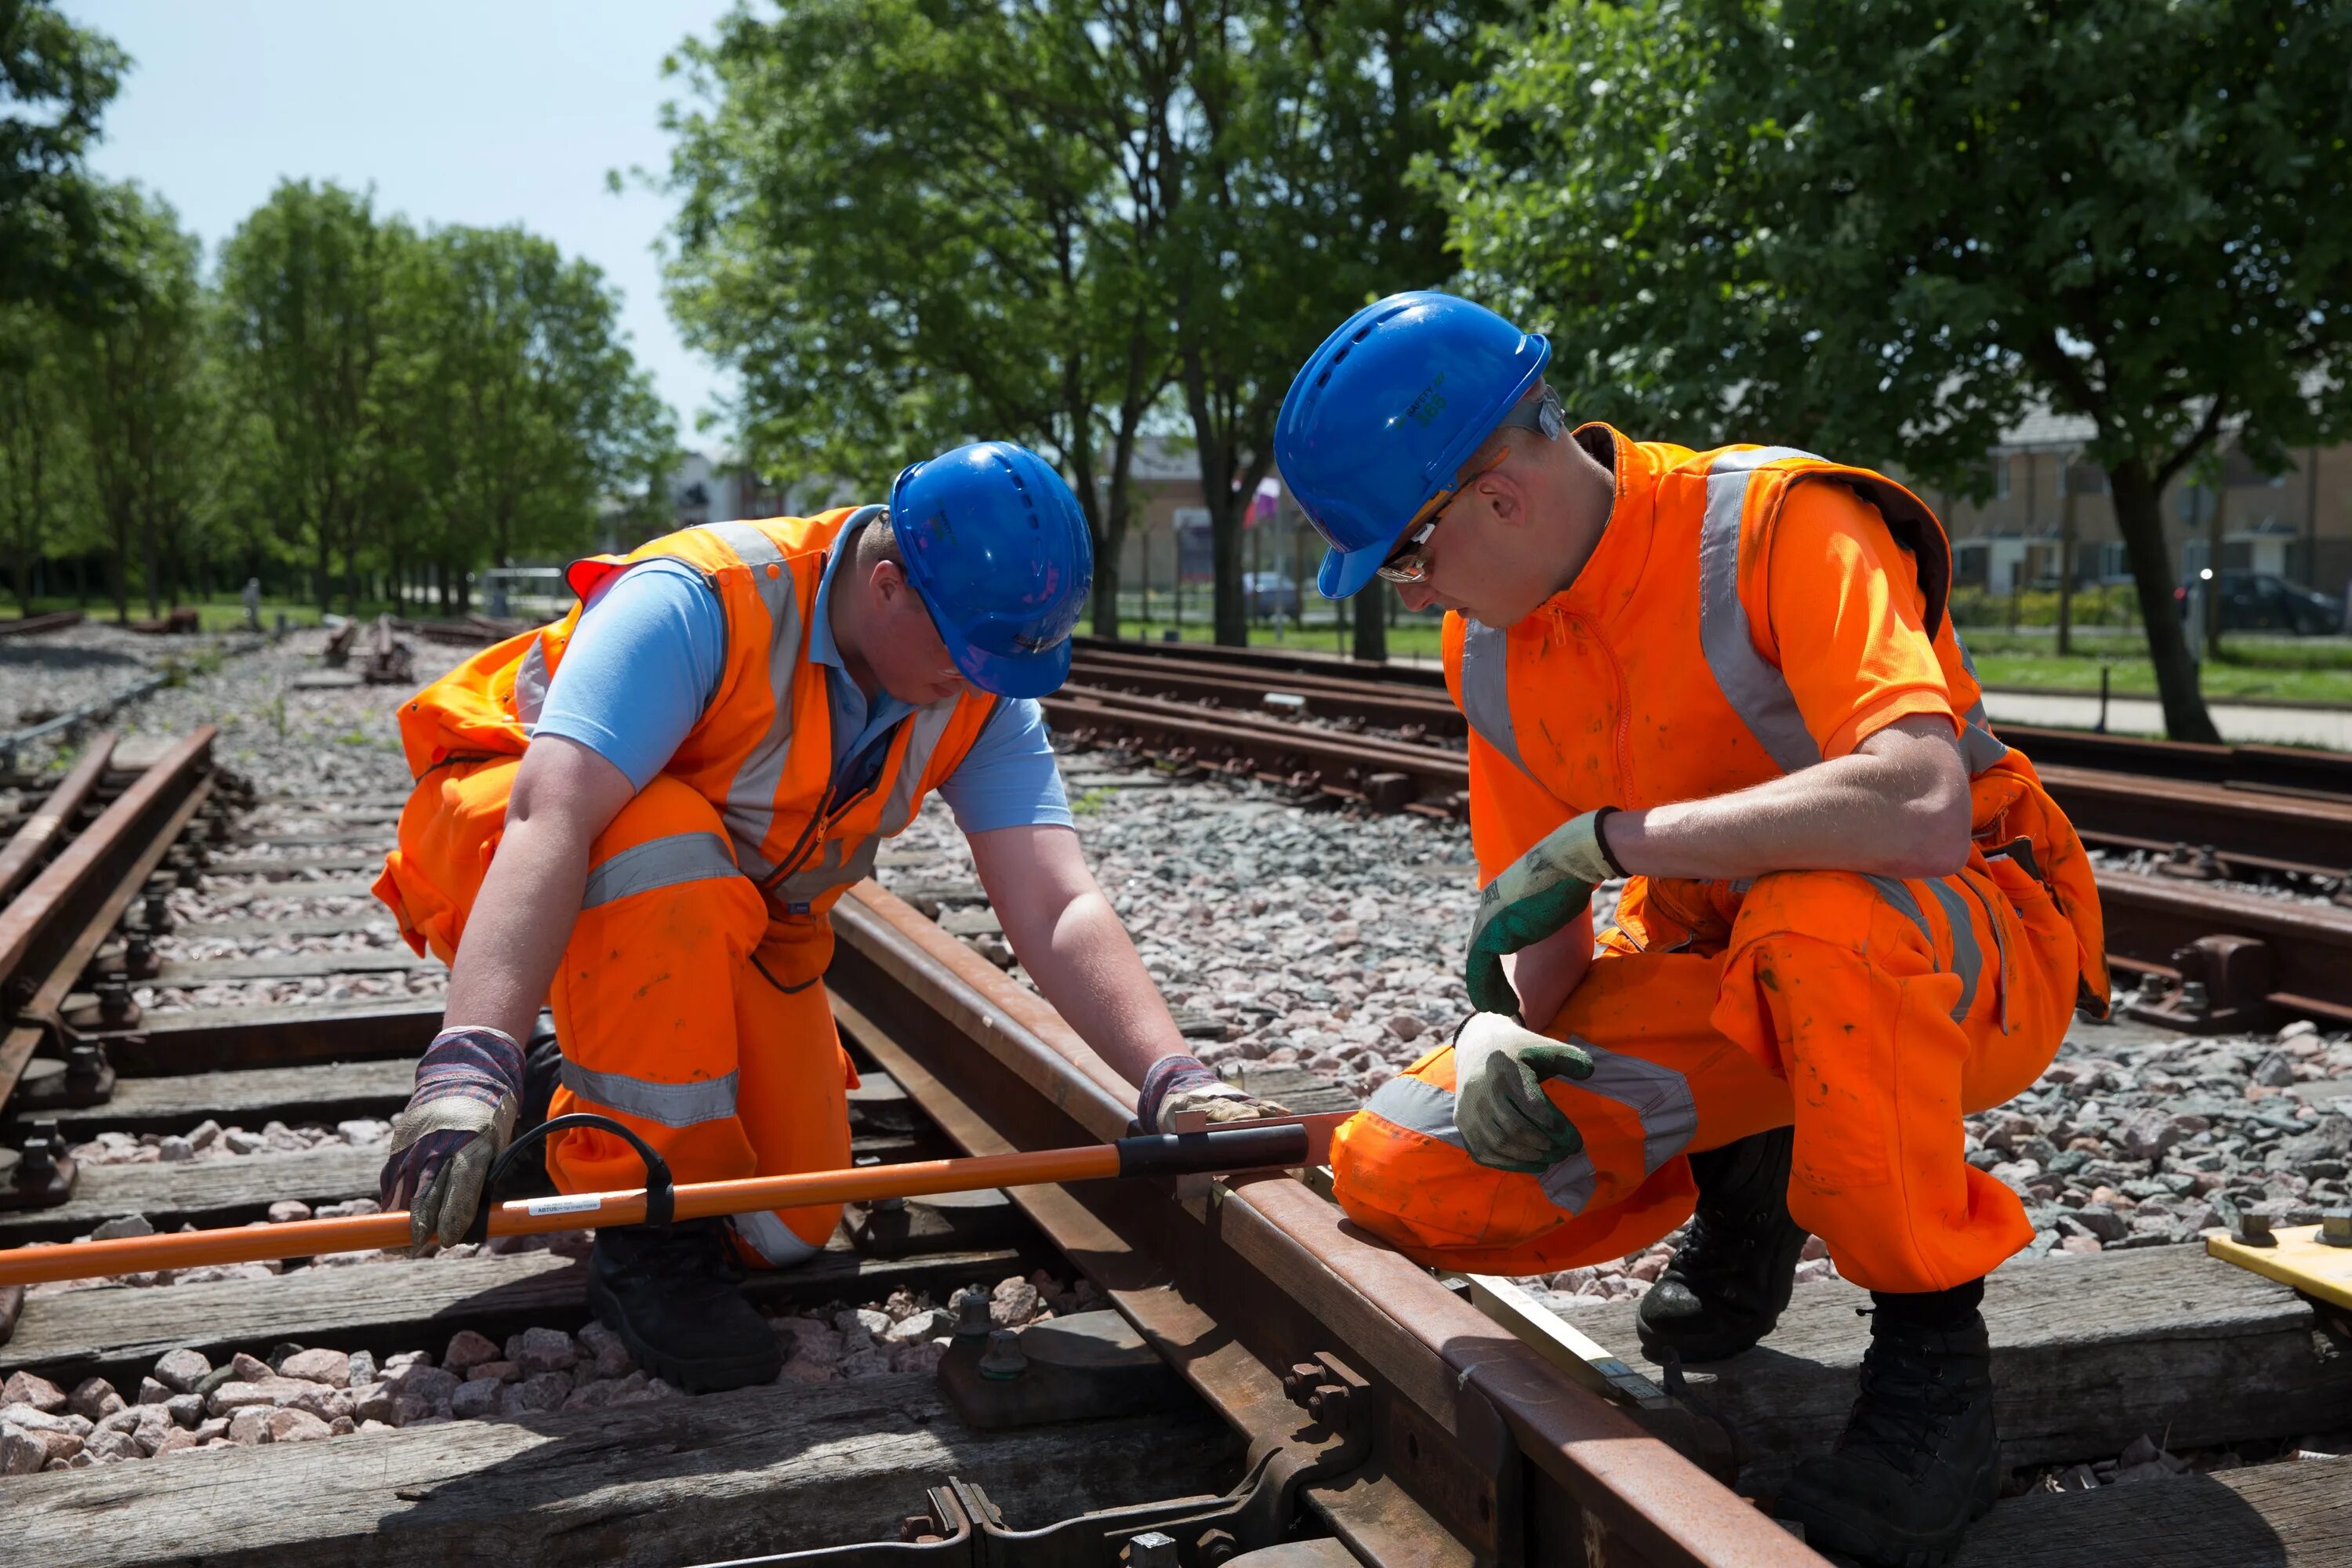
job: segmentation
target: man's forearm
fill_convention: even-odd
[[[1017,954],[1046,1000],[1108,1066],[1129,1082],[1139,1084],[1154,1061],[1187,1047],[1107,897],[1095,890],[1074,897],[1052,921],[1033,932],[1009,932]]]
[[[1957,872],[1969,855],[1968,784],[1948,735],[1880,732],[1861,751],[1727,795],[1609,816],[1604,827],[1609,850],[1630,874],[1714,879],[1759,876],[1783,870],[1843,870],[1903,877],[1935,877]]]
[[[499,844],[471,910],[451,975],[445,1020],[448,1026],[478,1026],[499,1029],[520,1042],[529,1038],[569,938],[586,883],[585,858],[566,834],[529,820],[511,825]]]

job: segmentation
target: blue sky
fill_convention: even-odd
[[[605,190],[606,170],[667,167],[668,144],[656,121],[660,103],[681,89],[660,75],[662,57],[688,34],[708,36],[727,7],[720,0],[411,0],[394,5],[315,0],[63,0],[69,16],[114,37],[134,58],[121,93],[108,111],[93,165],[106,177],[135,179],[167,198],[211,251],[287,176],[374,186],[380,211],[402,213],[417,224],[520,225],[596,263],[625,295],[624,321],[636,355],[677,412],[687,445],[709,445],[695,423],[722,387],[719,372],[681,343],[662,306],[655,244],[670,214],[667,200],[632,185],[617,196]]]

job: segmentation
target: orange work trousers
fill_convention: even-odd
[[[1349,1216],[1425,1265],[1506,1274],[1541,1273],[1614,1258],[1654,1243],[1690,1217],[1696,1193],[1685,1154],[1793,1122],[1790,1208],[1797,1222],[1823,1239],[1842,1275],[1869,1289],[1906,1292],[1940,1289],[1983,1276],[2032,1237],[2019,1197],[1963,1159],[1963,1114],[1996,1106],[2028,1087],[2054,1057],[2077,997],[2076,936],[2039,880],[2011,860],[1974,857],[1958,876],[1906,880],[1836,872],[1784,872],[1740,884],[1633,881],[1589,971],[1545,1032],[1591,1047],[1597,1068],[1589,1079],[1549,1081],[1546,1091],[1583,1134],[1583,1152],[1539,1174],[1491,1171],[1470,1159],[1454,1125],[1454,1053],[1444,1046],[1382,1087],[1334,1139],[1336,1196]]]
[[[586,1110],[614,1117],[646,1139],[683,1183],[845,1168],[851,1163],[845,1090],[856,1078],[837,1037],[821,982],[788,989],[769,977],[793,972],[786,954],[772,950],[763,897],[738,869],[717,808],[684,783],[657,775],[594,840],[581,910],[547,911],[572,927],[550,996],[563,1060],[550,1117]],[[412,947],[451,961],[500,837],[518,757],[445,765],[420,781],[402,816],[398,844],[375,890],[394,911]],[[567,1131],[551,1139],[546,1163],[558,1188],[570,1194],[642,1185],[642,1163],[625,1141],[593,1129]],[[738,1216],[734,1226],[751,1262],[782,1268],[820,1252],[840,1217],[837,1205]]]

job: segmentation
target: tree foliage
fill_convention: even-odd
[[[1244,640],[1240,530],[1256,484],[1269,470],[1272,419],[1297,365],[1340,316],[1380,292],[1439,280],[1447,266],[1436,200],[1402,178],[1416,154],[1439,144],[1435,106],[1475,66],[1475,25],[1501,5],[1434,6],[1397,0],[815,0],[762,17],[742,9],[680,58],[696,105],[674,110],[670,189],[681,197],[671,300],[692,341],[739,372],[743,393],[734,415],[750,458],[762,466],[880,484],[889,466],[978,436],[1036,445],[1070,475],[1096,534],[1097,628],[1115,627],[1118,553],[1131,510],[1131,458],[1152,420],[1191,428],[1213,526],[1219,637]]]
[[[103,297],[116,280],[100,256],[105,222],[100,188],[82,164],[104,108],[115,95],[129,61],[115,44],[94,31],[78,27],[45,0],[0,0],[0,305],[32,303],[79,311]]]
[[[2213,738],[2170,602],[2173,577],[2157,505],[2162,488],[2230,431],[2264,460],[2344,430],[2352,301],[2352,95],[2344,90],[2352,9],[2331,0],[2089,0],[2065,6],[2007,0],[1662,0],[1545,11],[1495,35],[1502,66],[1454,98],[1457,168],[1433,174],[1450,204],[1468,286],[1554,337],[1556,376],[1579,414],[1632,423],[1698,446],[1732,438],[1787,441],[1975,491],[2000,428],[2037,405],[2090,418],[2141,599],[2171,732]]]

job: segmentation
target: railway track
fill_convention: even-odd
[[[2001,732],[2033,757],[2044,781],[2090,846],[2137,862],[2099,872],[2112,954],[2119,970],[2151,987],[2147,1007],[2186,1028],[2255,1027],[2270,1014],[2352,1023],[2352,758],[2273,747],[2195,746],[2002,725]],[[1339,660],[1262,650],[1111,643],[1083,638],[1069,684],[1045,702],[1055,726],[1088,742],[1129,746],[1170,765],[1215,769],[1310,791],[1364,807],[1461,817],[1468,810],[1465,725],[1433,667],[1383,666],[1378,675]],[[2211,884],[2273,883],[2292,898]]]
[[[1624,1363],[1501,1281],[1445,1282],[1355,1235],[1309,1181],[1286,1176],[1036,1188],[856,1211],[821,1259],[750,1286],[762,1307],[854,1347],[877,1308],[998,1289],[929,1322],[950,1342],[939,1367],[670,1399],[647,1384],[581,1405],[600,1345],[587,1324],[577,1247],[239,1270],[0,1299],[0,1375],[38,1377],[92,1408],[160,1394],[173,1429],[236,1418],[271,1373],[342,1366],[346,1386],[273,1408],[286,1437],[0,1479],[0,1534],[26,1556],[79,1563],[419,1563],[499,1554],[519,1563],[694,1563],[789,1554],[806,1563],[1222,1564],[1288,1542],[1286,1563],[1796,1564],[1821,1561],[1707,1473],[1738,1457],[1753,1490],[1833,1434],[1861,1343],[1843,1287],[1802,1310],[1752,1379],[1699,1378],[1670,1399],[1668,1370]],[[413,1060],[439,1022],[439,995],[336,996],[331,992],[419,967],[388,942],[286,952],[301,939],[383,932],[364,887],[397,818],[392,796],[268,797],[220,770],[202,731],[164,747],[93,741],[73,770],[26,800],[0,849],[0,1247],[79,1237],[103,1226],[267,1223],[274,1205],[327,1213],[373,1199],[383,1120],[406,1100]],[[2290,1290],[2176,1249],[2117,1255],[2098,1286],[2121,1320],[2090,1339],[2052,1335],[2053,1291],[2079,1301],[2091,1266],[2003,1271],[1993,1297],[2019,1397],[2003,1417],[2018,1464],[2097,1457],[2177,1422],[2180,1443],[2253,1440],[2315,1429],[2352,1394],[2352,1376],[2316,1350],[2317,1314]],[[867,883],[839,909],[835,1011],[866,1081],[853,1095],[854,1150],[863,1162],[1052,1148],[1124,1133],[1131,1102],[1048,1008],[920,909]],[[2104,1493],[2016,1499],[1980,1528],[1967,1562],[2034,1562],[2037,1540],[2074,1541],[2068,1562],[2144,1562],[2129,1510]],[[2263,1466],[2256,1481],[2184,1478],[2164,1496],[2204,1521],[2168,1527],[2184,1541],[2313,1507],[2315,1467]],[[489,1366],[527,1366],[477,1421],[441,1418],[468,1386],[443,1365],[466,1334]],[[2086,1392],[2182,1342],[2195,1349],[2164,1381],[2086,1411]],[[64,1149],[152,1135],[156,1160],[74,1166]],[[1055,1316],[1022,1326],[1017,1288],[1040,1274],[1063,1286]],[[206,1128],[262,1129],[249,1155],[194,1150]],[[155,1375],[191,1353],[212,1370],[178,1394]],[[257,986],[323,984],[319,997],[253,1001]],[[2210,1399],[2192,1415],[2169,1408],[2186,1388]],[[1614,1321],[1590,1325],[1605,1343],[1632,1343]],[[2153,1310],[2188,1290],[2197,1309]]]

